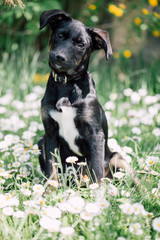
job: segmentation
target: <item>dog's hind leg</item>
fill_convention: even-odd
[[[40,166],[42,171],[45,172],[45,167],[46,163],[45,165],[46,161],[44,148],[44,137],[41,137],[39,141],[38,142],[38,147],[41,152],[39,156],[39,160]]]
[[[129,174],[133,179],[133,180],[138,187],[140,184],[140,180],[135,176],[135,172],[129,164],[119,153],[115,152],[113,152],[110,157],[109,164],[105,166],[105,176],[106,178],[108,174],[109,176],[110,170],[111,166],[112,167],[116,170],[115,171],[120,168],[125,170],[127,174]]]

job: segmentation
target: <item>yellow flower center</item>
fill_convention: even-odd
[[[41,199],[40,204],[43,204],[44,202],[44,200],[42,200]]]
[[[125,58],[129,58],[133,55],[132,54],[130,50],[125,50],[123,53],[123,54]]]
[[[148,15],[149,13],[148,9],[144,8],[143,7],[142,12],[144,15]]]
[[[160,37],[160,31],[156,30],[155,29],[152,33],[154,37]]]
[[[25,187],[29,187],[29,183],[27,183],[29,182],[25,183]]]
[[[134,18],[134,21],[135,25],[139,26],[141,24],[142,20],[138,17]]]
[[[90,4],[92,5],[89,5],[89,8],[92,10],[96,10],[96,6],[94,4]]]
[[[8,200],[12,198],[8,195],[7,197],[6,195],[6,200]]]

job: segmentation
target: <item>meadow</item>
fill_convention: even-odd
[[[37,145],[39,137],[43,135],[44,131],[40,115],[40,101],[44,93],[49,70],[47,60],[41,61],[40,54],[29,49],[24,49],[9,55],[4,52],[0,66],[1,91],[0,104],[0,202],[0,240],[31,239],[36,240],[67,239],[88,240],[92,239],[101,240],[126,240],[139,240],[160,239],[160,163],[159,159],[160,145],[159,139],[160,135],[160,117],[159,108],[160,94],[153,91],[154,84],[151,68],[146,68],[144,72],[136,73],[128,67],[125,76],[119,75],[127,80],[119,81],[117,75],[117,66],[102,61],[103,64],[95,60],[97,56],[93,56],[90,70],[95,81],[99,100],[105,109],[109,127],[109,147],[121,153],[135,170],[136,175],[140,180],[140,187],[135,186],[134,179],[122,170],[113,174],[113,179],[103,178],[101,186],[89,180],[89,174],[79,180],[74,169],[74,164],[78,164],[80,172],[84,165],[72,157],[66,161],[66,174],[59,175],[60,189],[56,181],[46,179],[40,169],[38,161],[39,151]],[[137,83],[131,83],[131,76],[138,75]],[[57,162],[56,167],[61,168],[60,158],[56,151]],[[53,189],[48,188],[49,184]]]

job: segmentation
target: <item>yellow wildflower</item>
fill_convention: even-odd
[[[24,184],[26,188],[28,188],[30,184],[31,183],[27,182]]]
[[[160,37],[160,31],[156,30],[155,29],[152,33],[154,37]]]
[[[148,0],[148,3],[153,7],[159,6],[158,5],[158,0]]]
[[[123,15],[123,10],[122,9],[117,7],[116,5],[112,4],[110,5],[109,5],[108,9],[110,13],[114,14],[115,16],[120,17]]]
[[[89,177],[86,175],[83,176],[83,181],[85,182],[89,182]]]
[[[126,9],[126,5],[122,3],[119,3],[119,7],[123,9]]]
[[[158,13],[154,11],[153,14],[158,18],[160,18],[160,14],[158,14]]]
[[[94,11],[95,9],[96,11],[96,5],[92,4],[88,6],[90,7],[89,8]]]
[[[123,54],[125,58],[130,58],[132,55],[131,51],[127,49],[127,50],[124,51]]]
[[[49,73],[44,75],[42,74],[36,73],[33,79],[33,82],[36,83],[43,83],[47,82],[47,81],[49,77]]]
[[[141,24],[142,20],[138,17],[134,18],[134,21],[135,25],[139,26]]]
[[[148,9],[144,8],[143,7],[142,12],[144,15],[148,15],[149,13]]]

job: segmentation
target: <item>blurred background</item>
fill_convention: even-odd
[[[2,93],[8,88],[13,88],[17,86],[17,94],[21,95],[19,89],[27,92],[36,84],[45,85],[50,71],[48,64],[48,41],[50,33],[49,27],[39,32],[39,19],[41,12],[51,9],[61,9],[67,12],[73,17],[85,23],[87,26],[100,28],[109,32],[113,51],[113,55],[109,62],[106,62],[103,51],[98,51],[92,54],[90,65],[90,70],[96,83],[99,99],[103,105],[111,92],[117,92],[121,94],[125,88],[131,88],[136,91],[141,88],[147,89],[150,94],[155,94],[160,93],[160,2],[157,0],[120,0],[114,1],[101,0],[97,1],[93,0],[81,0],[77,1],[73,0],[27,0],[22,2],[19,0],[10,0],[4,1],[0,0],[0,93]]]

